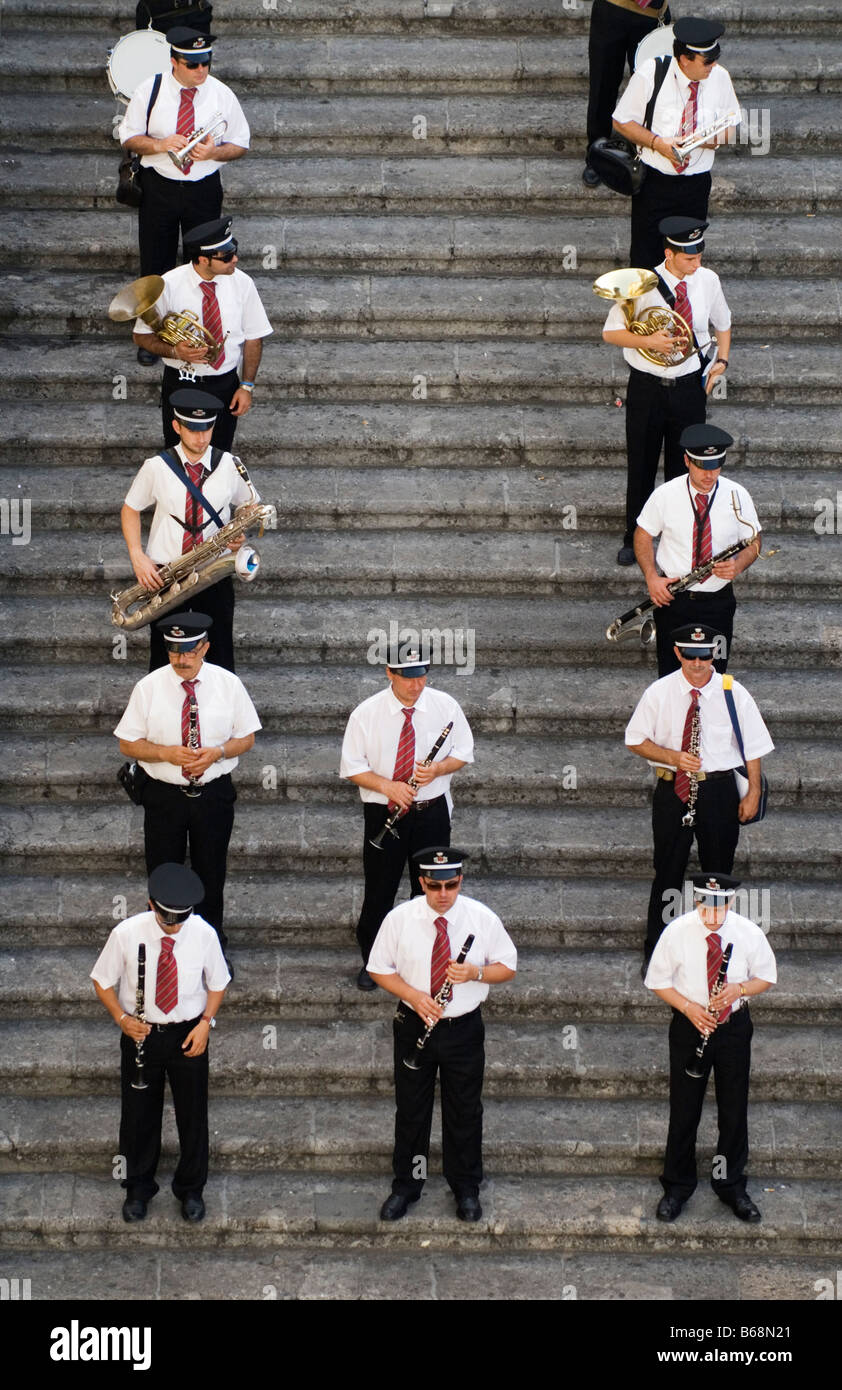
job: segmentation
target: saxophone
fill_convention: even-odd
[[[200,592],[233,572],[245,582],[251,582],[259,571],[260,557],[254,548],[242,545],[236,553],[228,550],[231,539],[259,525],[261,537],[265,528],[274,529],[278,520],[275,506],[260,502],[245,467],[239,458],[234,457],[235,466],[249,488],[253,499],[238,507],[231,520],[210,538],[174,561],[159,568],[162,587],[151,593],[140,582],[112,595],[112,624],[133,631],[165,615],[180,605],[186,605]]]

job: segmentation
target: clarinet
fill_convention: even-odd
[[[141,1021],[145,1023],[145,983],[146,949],[145,944],[141,943],[138,947],[138,963],[135,1016]],[[144,1073],[144,1038],[136,1042],[136,1077],[131,1083],[132,1088],[138,1090],[144,1090],[148,1088]]]
[[[402,1061],[408,1069],[416,1071],[421,1069],[420,1055],[436,1025],[435,1022],[430,1024],[416,1042],[415,1051]],[[453,991],[453,982],[446,980],[434,998],[434,1002],[444,1007],[450,1001]],[[459,954],[456,959],[457,964],[463,963],[475,939],[474,935],[470,934],[465,940]]]
[[[691,827],[695,826],[695,811],[698,795],[698,773],[688,773],[689,781],[689,786],[687,810],[682,819],[682,826]],[[700,722],[699,703],[697,699],[693,712],[691,723],[690,741],[688,752],[698,757],[700,753]]]
[[[189,709],[188,747],[194,752],[199,750],[198,725],[198,706],[194,692],[191,698]],[[199,786],[200,779],[194,775],[187,778],[188,785],[182,789],[185,795],[192,798],[198,797],[201,793]]]
[[[397,840],[399,837],[393,826],[408,812],[397,805],[387,819],[380,831],[369,842],[372,846],[381,849],[387,832]],[[452,720],[441,732],[426,758],[421,764],[422,768],[429,766],[433,761],[449,735],[453,727]],[[406,784],[414,791],[419,785],[414,773]]]
[[[685,1074],[695,1079],[701,1079],[704,1074],[703,1059],[710,1035],[701,1035],[701,1041],[690,1060],[685,1068]],[[711,1000],[726,981],[727,971],[733,948],[733,943],[728,943],[724,951],[715,982]],[[711,1004],[709,1000],[709,1009]]]

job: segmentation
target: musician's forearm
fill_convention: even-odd
[[[692,1002],[673,987],[661,989],[654,989],[653,992],[668,1005],[682,1013],[686,1014],[688,1008]]]
[[[636,559],[642,571],[647,584],[654,578],[658,577],[654,556],[654,542],[652,536],[641,527],[637,525],[633,539],[633,546]]]
[[[413,999],[417,998],[420,992],[412,987],[397,973],[386,975],[371,972],[371,978],[381,987],[389,993],[414,1007]]]
[[[119,744],[120,752],[127,757],[139,761],[152,763],[161,762],[175,762],[174,753],[178,752],[185,757],[189,756],[189,749],[182,747],[177,747],[157,744],[145,739],[140,739],[131,741],[120,739]]]
[[[435,769],[436,777],[441,776],[450,775],[458,771],[466,765],[464,761],[450,756],[431,764],[431,769]]]
[[[761,769],[762,759],[758,758],[746,761],[747,779],[749,783],[749,791],[759,796],[761,791]]]
[[[759,556],[762,549],[762,533],[758,532],[754,540],[734,557],[735,576],[743,572],[753,564]]]
[[[140,513],[124,503],[121,512],[121,528],[130,558],[133,558],[142,552],[141,525]]]
[[[348,779],[358,787],[377,792],[383,795],[389,796],[388,789],[391,785],[391,780],[372,771],[351,775]]]
[[[246,147],[241,147],[229,142],[226,142],[219,145],[215,146],[212,158],[218,162],[229,162],[242,157],[248,152]]]
[[[119,1027],[121,1019],[125,1013],[120,1003],[114,987],[104,988],[94,979],[93,984],[98,998],[112,1018]]]
[[[719,360],[724,359],[728,360],[730,357],[732,330],[730,329],[716,330],[715,334],[716,338],[718,352],[717,354]]]
[[[678,767],[681,755],[681,751],[657,745],[651,740],[647,739],[637,745],[627,745],[631,751],[647,760],[664,764],[671,767]]]
[[[262,357],[263,346],[262,339],[246,340],[243,344],[240,377],[241,381],[255,382]]]
[[[615,131],[634,144],[646,148],[654,148],[654,143],[658,138],[651,130],[639,123],[632,121],[620,123],[613,119],[612,123]]]

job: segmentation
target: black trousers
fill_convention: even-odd
[[[203,883],[206,893],[198,912],[216,930],[223,948],[228,944],[223,928],[223,895],[227,864],[227,851],[233,827],[236,793],[229,773],[203,786],[198,797],[187,797],[179,786],[150,778],[144,793],[144,837],[147,874],[165,862],[185,863],[189,844],[191,866]]]
[[[212,663],[223,667],[231,672],[235,671],[233,644],[233,621],[235,600],[233,579],[229,576],[202,591],[178,610],[205,613],[214,620],[209,637],[210,646],[206,659]],[[153,622],[150,626],[150,652],[149,671],[168,665],[168,657],[163,637]]]
[[[221,178],[218,170],[198,181],[168,179],[152,168],[143,168],[141,178],[143,195],[138,217],[138,229],[141,276],[161,275],[178,264],[179,231],[184,232],[220,217],[223,198]]]
[[[675,596],[669,605],[654,609],[659,677],[679,669],[680,663],[675,656],[672,634],[676,628],[698,622],[713,626],[725,639],[725,656],[714,661],[714,667],[721,675],[726,671],[732,645],[734,613],[737,607],[731,583],[707,595],[703,590],[697,591],[688,590]]]
[[[629,265],[652,269],[664,259],[664,238],[658,229],[659,222],[669,215],[696,217],[701,221],[706,220],[712,179],[710,173],[691,175],[668,175],[648,167],[642,187],[631,199],[631,243],[629,257]]]
[[[655,486],[662,446],[664,451],[664,480],[668,481],[685,474],[684,453],[679,441],[683,429],[690,424],[704,423],[706,416],[706,397],[702,382],[701,369],[671,380],[673,384],[665,385],[664,378],[632,368],[629,375],[626,406],[627,474],[625,545],[632,545],[638,515]]]
[[[705,1052],[703,1079],[688,1078],[685,1068],[700,1041],[700,1035],[685,1016],[674,1010],[669,1032],[670,1072],[670,1121],[661,1183],[666,1193],[686,1201],[695,1189],[697,1182],[695,1144],[709,1074],[714,1072],[719,1132],[711,1182],[714,1191],[730,1205],[746,1191],[745,1167],[748,1159],[747,1112],[753,1027],[747,1007],[743,1006],[710,1035]]]
[[[382,828],[389,814],[387,806],[377,803],[364,803],[364,828],[363,861],[365,880],[365,893],[356,933],[364,966],[368,960],[376,935],[385,916],[392,909],[405,867],[409,865],[412,898],[422,891],[410,856],[429,845],[450,845],[450,819],[445,796],[423,804],[420,810],[413,807],[394,827],[398,837],[386,836],[381,850],[371,846],[370,841]]]
[[[162,426],[165,448],[172,448],[179,440],[172,426],[173,410],[169,403],[171,395],[177,390],[194,385],[196,389],[205,390],[224,403],[226,407],[217,417],[211,440],[213,446],[230,453],[237,425],[237,417],[227,408],[239,387],[239,374],[234,370],[218,375],[196,378],[195,384],[181,378],[178,369],[164,365],[161,392]]]
[[[654,880],[651,889],[644,951],[647,957],[651,954],[668,920],[675,916],[675,893],[682,894],[686,869],[694,837],[696,838],[701,871],[731,874],[740,830],[738,815],[739,797],[733,774],[708,778],[699,782],[694,827],[684,827],[681,822],[688,808],[676,794],[674,780],[658,779],[653,796],[652,811]]]
[[[408,1196],[419,1195],[427,1175],[436,1073],[440,1081],[442,1121],[443,1173],[456,1197],[476,1196],[483,1177],[482,1158],[482,1086],[484,1071],[484,1027],[480,1008],[451,1021],[443,1019],[433,1030],[420,1056],[421,1068],[415,1072],[404,1065],[403,1058],[416,1052],[415,1043],[426,1027],[408,1005],[401,1005],[394,1021],[394,1069],[396,1109],[392,1192]]]
[[[642,39],[657,26],[657,17],[645,11],[636,14],[620,9],[604,0],[593,0],[590,23],[588,51],[589,65],[589,98],[587,116],[587,138],[589,146],[596,138],[609,136],[613,133],[612,118],[627,63],[632,72],[636,48]],[[671,22],[668,9],[665,15],[665,23]]]
[[[180,1158],[172,1182],[172,1191],[179,1201],[190,1195],[201,1195],[208,1173],[208,1051],[195,1058],[186,1057],[181,1046],[197,1019],[160,1031],[154,1028],[144,1041],[144,1074],[148,1088],[142,1091],[134,1090],[131,1084],[137,1075],[135,1043],[125,1036],[121,1036],[121,1095],[122,1101],[119,1148],[126,1161],[126,1177],[123,1182],[129,1200],[150,1200],[159,1190],[155,1177],[160,1156],[165,1077],[170,1081],[179,1138]]]

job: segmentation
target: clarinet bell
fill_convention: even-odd
[[[422,1070],[419,1054],[419,1050],[417,1044],[412,1052],[403,1058],[403,1065],[408,1069],[416,1072]]]
[[[685,1074],[689,1077],[695,1079],[703,1079],[705,1072],[703,1061],[704,1048],[698,1048],[693,1055],[685,1068]]]

